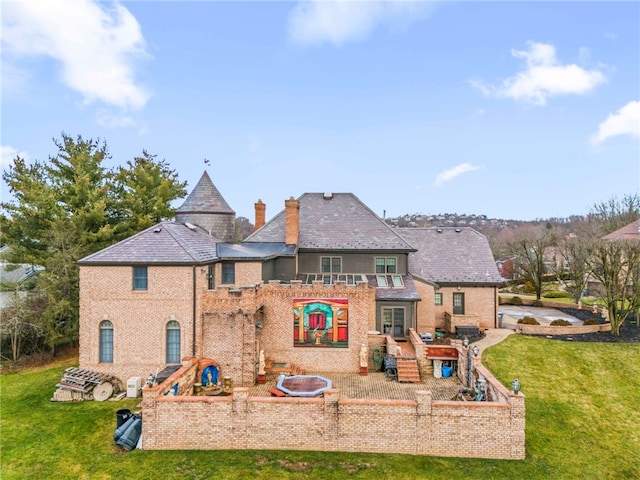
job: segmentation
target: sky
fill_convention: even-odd
[[[282,210],[286,199],[308,192],[353,192],[378,215],[465,213],[507,219],[528,220],[584,214],[596,203],[640,191],[640,2],[467,1],[271,1],[119,2],[84,0],[1,1],[1,167],[5,171],[17,155],[42,162],[56,153],[53,139],[65,134],[106,140],[111,156],[104,166],[122,166],[146,150],[171,165],[191,191],[205,170],[236,214],[254,220],[254,204],[259,198],[267,204],[267,220]],[[11,199],[3,182],[2,200]]]

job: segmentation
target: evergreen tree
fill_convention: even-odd
[[[106,143],[98,140],[75,138],[63,133],[60,140],[54,140],[58,152],[46,162],[35,161],[30,164],[18,156],[2,175],[14,199],[0,203],[0,242],[10,247],[4,259],[14,263],[26,263],[45,267],[37,280],[37,289],[46,299],[46,306],[42,312],[40,326],[45,333],[47,345],[53,349],[57,343],[77,337],[79,320],[79,272],[76,261],[173,214],[172,201],[186,195],[185,184],[178,181],[177,173],[171,170],[164,161],[158,162],[145,151],[125,168],[109,171],[103,166],[109,155]]]

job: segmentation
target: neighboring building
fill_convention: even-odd
[[[20,298],[26,297],[27,293],[23,288],[26,281],[36,276],[39,272],[43,270],[43,267],[29,264],[9,264],[4,259],[4,255],[8,250],[8,246],[0,247],[0,280],[6,287],[11,283],[15,288],[11,291],[4,291],[0,292],[0,310],[8,305],[16,296]]]
[[[640,219],[639,219],[617,230],[603,237],[604,240],[640,240]]]
[[[256,231],[240,244],[233,243],[235,214],[205,173],[176,214],[176,222],[163,222],[80,260],[80,366],[121,377],[145,376],[169,364],[178,364],[184,356],[215,358],[225,376],[230,376],[236,385],[254,384],[259,350],[273,361],[294,363],[305,370],[332,372],[358,372],[360,347],[378,332],[400,339],[406,338],[410,330],[433,333],[437,329],[455,330],[458,325],[492,328],[496,326],[497,304],[496,287],[501,281],[485,237],[469,228],[392,229],[352,193],[309,193],[285,201],[285,209],[265,223],[265,204],[256,202]]]
[[[496,264],[499,273],[501,277],[505,280],[513,280],[517,278],[521,270],[518,264],[518,256],[511,256],[497,260],[496,259]]]

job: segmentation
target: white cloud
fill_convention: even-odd
[[[622,135],[628,135],[640,137],[640,101],[631,101],[616,112],[611,114],[599,125],[597,133],[592,136],[590,140],[592,144],[597,145],[612,137]]]
[[[512,55],[516,58],[523,58],[526,62],[526,69],[504,80],[501,86],[497,87],[488,86],[477,80],[471,80],[470,84],[487,96],[507,97],[532,103],[540,106],[545,105],[549,97],[560,95],[581,95],[587,93],[606,81],[605,75],[597,70],[586,70],[575,64],[561,64],[556,57],[555,46],[548,44],[529,42],[529,49],[524,51],[512,50]],[[580,53],[583,55],[588,51],[583,48]]]
[[[362,40],[368,36],[379,24],[398,23],[405,25],[428,15],[433,9],[435,2],[419,2],[402,0],[376,1],[333,0],[311,0],[299,2],[290,14],[289,19],[289,36],[294,42],[302,44],[320,44],[327,42],[339,46],[349,41]]]
[[[29,157],[27,153],[23,151],[19,151],[15,148],[9,145],[0,145],[0,167],[5,168],[13,164],[13,160],[18,156],[19,156],[27,161]]]
[[[450,181],[456,177],[467,172],[478,170],[481,168],[468,163],[463,163],[452,168],[448,170],[442,172],[438,174],[435,181],[435,185],[440,186],[446,182]]]
[[[150,94],[136,81],[134,59],[146,56],[144,39],[138,22],[126,8],[116,2],[110,7],[92,0],[58,0],[54,1],[37,1],[3,2],[2,29],[2,44],[4,52],[14,60],[29,56],[45,56],[57,60],[62,65],[61,74],[63,83],[70,88],[81,93],[86,104],[97,101],[125,109],[144,107]]]

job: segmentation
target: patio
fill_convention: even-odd
[[[454,400],[462,385],[458,377],[454,375],[448,378],[435,378],[431,377],[424,379],[419,383],[403,383],[387,379],[383,372],[371,372],[366,376],[361,376],[357,374],[344,374],[320,372],[309,372],[308,375],[319,375],[332,381],[332,388],[339,390],[341,398],[359,399],[394,400],[416,400],[415,392],[419,390],[426,390],[431,391],[433,400]],[[270,389],[275,388],[278,380],[278,375],[267,375],[265,384],[251,386],[249,393],[249,397],[271,397]]]

